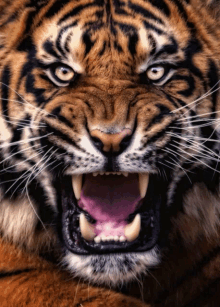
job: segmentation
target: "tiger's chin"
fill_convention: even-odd
[[[165,214],[161,214],[162,210],[162,199],[161,192],[163,189],[160,183],[160,191],[155,192],[156,180],[158,184],[158,177],[152,175],[150,179],[148,174],[138,174],[108,173],[106,174],[100,174],[92,174],[68,176],[62,179],[60,184],[61,190],[61,203],[62,211],[60,224],[62,229],[61,232],[61,239],[64,244],[65,254],[63,262],[74,275],[82,277],[98,284],[117,285],[127,282],[146,272],[148,268],[152,267],[158,264],[160,260],[161,234],[161,221]]]
[[[141,275],[146,274],[149,268],[157,266],[160,262],[160,256],[157,247],[155,247],[151,250],[146,252],[138,253],[134,253],[94,255],[87,256],[83,255],[77,255],[67,251],[63,259],[63,265],[75,276],[81,277],[86,280],[95,284],[103,284],[107,286],[121,286],[130,281],[137,279],[137,277]]]

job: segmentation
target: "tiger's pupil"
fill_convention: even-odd
[[[55,71],[55,74],[60,80],[65,81],[69,81],[73,78],[74,74],[74,72],[69,68],[65,68],[67,67],[59,66],[61,67],[57,67]]]
[[[147,77],[151,80],[155,81],[160,79],[161,78],[162,78],[165,72],[165,71],[164,67],[160,66],[158,67],[154,67],[150,68],[147,72]]]

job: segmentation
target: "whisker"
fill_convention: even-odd
[[[219,90],[220,88],[219,86],[217,89],[213,90],[220,82],[220,79],[217,83],[216,81],[216,84],[204,94],[202,96],[188,104],[172,111],[170,112],[173,113],[179,112],[179,111],[189,107],[189,106],[202,100],[211,95],[215,92]],[[184,115],[183,113],[182,117]],[[189,110],[191,109],[190,107]]]
[[[196,118],[200,117],[202,121],[204,119],[206,118],[201,117],[207,115],[211,115],[215,114],[220,113],[220,111],[213,111],[215,112],[211,112],[199,114],[185,117],[181,117],[176,120],[181,121],[185,121],[187,119],[191,120],[192,118]]]
[[[179,148],[179,147],[172,144],[173,147],[177,148],[184,153],[189,155],[190,156],[194,159],[196,160],[201,164],[202,164],[210,169],[211,169],[215,172],[216,172],[220,173],[219,171],[215,171],[217,170],[215,169],[206,163],[202,160],[200,160],[196,157],[198,156],[194,156],[189,153],[185,151],[181,148]]]
[[[31,107],[36,110],[38,110],[43,113],[45,112],[46,115],[53,115],[47,112],[47,111],[33,105],[22,97],[20,94],[8,85],[0,81],[0,85],[1,84],[5,86],[15,93],[27,104]],[[18,100],[17,102],[22,104],[22,102]]]
[[[3,148],[19,144],[23,144],[27,143],[31,141],[34,141],[39,140],[48,136],[54,133],[52,132],[50,133],[49,133],[43,136],[30,138],[24,140],[16,141],[11,143],[5,144],[0,145],[0,149]],[[10,142],[9,140],[8,142]]]

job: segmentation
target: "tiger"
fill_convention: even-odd
[[[220,195],[219,191],[220,95],[220,0],[0,0],[0,174],[0,229],[2,244],[7,244],[53,263],[62,271],[68,272],[72,278],[79,278],[78,288],[83,287],[81,280],[97,287],[109,287],[138,298],[150,306],[218,306],[220,289],[220,238],[219,233]],[[80,305],[95,306],[87,302]]]

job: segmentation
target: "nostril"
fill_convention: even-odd
[[[95,146],[98,150],[102,151],[104,145],[100,139],[96,137],[91,136],[91,140],[92,140]]]
[[[124,128],[121,132],[113,134],[109,133],[105,133],[97,129],[91,131],[91,138],[94,144],[98,149],[104,153],[111,152],[111,155],[113,152],[119,154],[130,144],[131,138],[132,130]]]
[[[131,143],[132,135],[127,135],[127,137],[126,135],[122,141],[121,140],[120,147],[120,152],[124,151],[130,144]]]

